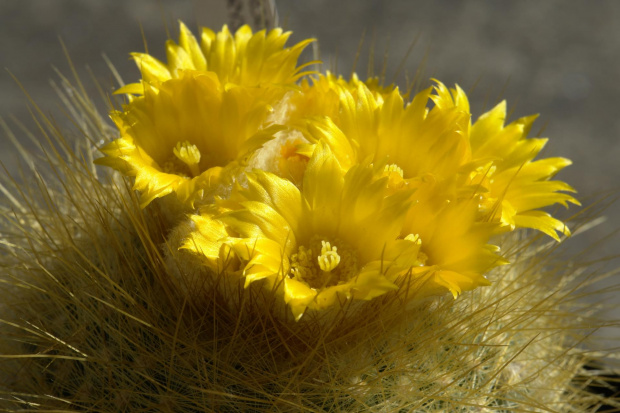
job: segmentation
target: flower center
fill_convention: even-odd
[[[402,188],[405,183],[404,180],[404,173],[402,169],[398,165],[394,164],[390,164],[385,166],[383,173],[383,176],[388,176],[388,188],[394,190]]]
[[[297,253],[290,256],[291,268],[290,277],[305,282],[311,287],[317,289],[337,285],[348,280],[357,274],[358,270],[357,254],[354,249],[347,244],[340,240],[336,239],[333,243],[320,236],[312,237],[308,246],[299,246]]]
[[[173,153],[175,157],[186,165],[189,169],[192,175],[195,176],[200,175],[199,164],[201,157],[200,152],[196,145],[191,144],[187,140],[182,142],[178,142],[173,149]]]

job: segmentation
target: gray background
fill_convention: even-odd
[[[374,72],[381,73],[384,53],[388,47],[386,74],[392,78],[412,42],[419,38],[403,69],[412,77],[420,67],[424,68],[423,81],[435,77],[450,85],[458,82],[470,95],[474,117],[503,97],[514,111],[511,119],[534,113],[542,114],[533,130],[545,128],[543,135],[552,138],[546,150],[547,156],[566,156],[576,163],[561,173],[559,177],[577,188],[581,198],[618,188],[620,148],[620,79],[620,0],[579,1],[575,0],[451,1],[364,1],[307,0],[278,2],[281,23],[293,32],[293,41],[313,36],[319,39],[321,55],[328,68],[336,63],[342,73],[350,73],[362,34],[366,32],[365,43],[357,67],[358,72],[366,73],[369,47],[373,43],[376,51]],[[228,18],[224,0],[106,0],[0,0],[0,66],[15,74],[45,112],[52,113],[60,124],[68,123],[49,84],[49,79],[55,78],[52,65],[69,74],[69,68],[57,37],[63,38],[75,64],[94,97],[97,92],[88,80],[87,64],[107,91],[113,90],[113,81],[101,55],[106,54],[127,82],[138,78],[137,70],[128,58],[129,51],[144,51],[140,28],[142,24],[151,54],[163,59],[167,25],[173,39],[177,39],[177,19],[182,19],[195,31],[200,24],[219,29]],[[0,115],[6,119],[11,115],[31,125],[24,95],[7,72],[0,73]],[[620,226],[620,208],[617,203],[608,210],[609,221],[593,230],[570,241],[575,252]],[[0,143],[0,159],[10,171],[16,168],[16,155],[5,138]],[[597,251],[602,255],[619,254],[617,243],[609,242]],[[402,73],[396,80],[402,85],[406,82]]]

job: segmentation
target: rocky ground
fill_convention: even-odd
[[[396,81],[404,85],[406,72],[411,79],[421,67],[424,81],[434,77],[450,85],[457,83],[471,93],[474,117],[500,99],[506,98],[515,118],[534,113],[542,114],[537,124],[551,140],[546,151],[549,156],[566,156],[576,164],[561,173],[560,178],[574,185],[582,196],[595,195],[610,189],[620,189],[620,122],[618,97],[620,93],[620,2],[613,0],[586,2],[571,0],[468,1],[464,2],[421,0],[382,1],[378,0],[317,0],[297,1],[278,1],[280,23],[294,32],[293,41],[311,36],[319,39],[321,56],[326,63],[344,73],[351,72],[361,38],[365,34],[365,41],[355,70],[366,74],[369,59],[367,50],[374,44],[374,73],[381,73],[385,55],[387,79],[392,79],[412,43],[418,40]],[[15,75],[44,111],[53,113],[59,124],[69,124],[48,81],[56,78],[52,66],[68,75],[69,68],[58,39],[62,38],[79,73],[88,80],[87,65],[108,93],[115,87],[102,57],[104,52],[126,80],[134,80],[139,74],[128,58],[128,52],[144,50],[140,24],[144,32],[150,53],[162,58],[167,26],[176,39],[176,19],[182,19],[192,28],[202,25],[218,28],[228,20],[225,0],[180,0],[170,1],[138,0],[0,0],[0,67],[9,69],[0,73],[0,115],[11,124],[10,116],[31,125],[26,98],[10,74]],[[620,227],[620,205],[616,205],[609,210],[607,223],[571,241],[576,251]],[[0,141],[0,159],[10,172],[16,169],[15,152],[4,136]],[[619,254],[617,244],[608,242],[600,254]],[[98,90],[87,81],[88,89],[95,95]]]

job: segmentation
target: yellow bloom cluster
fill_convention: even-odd
[[[134,188],[139,191],[143,207],[167,195],[190,216],[193,229],[178,248],[198,255],[217,276],[243,276],[246,287],[258,282],[285,302],[297,321],[307,312],[343,306],[356,300],[369,300],[393,291],[408,301],[450,291],[455,297],[463,291],[490,284],[484,275],[492,268],[505,263],[493,241],[495,235],[518,228],[533,228],[560,240],[558,233],[568,235],[568,227],[541,209],[554,204],[578,203],[570,194],[572,187],[551,178],[571,162],[562,158],[535,159],[547,140],[527,138],[535,116],[525,117],[505,125],[506,105],[502,102],[472,123],[467,95],[458,87],[449,89],[439,82],[408,100],[394,86],[381,87],[376,80],[346,80],[329,73],[324,75],[302,71],[310,64],[298,65],[298,58],[311,39],[285,48],[289,34],[277,29],[253,33],[246,25],[232,35],[225,25],[218,34],[204,28],[199,42],[182,23],[179,43],[167,42],[167,64],[147,54],[133,54],[143,79],[117,91],[130,95],[127,105],[112,114],[121,136],[100,149],[106,155],[97,161],[136,178]]]

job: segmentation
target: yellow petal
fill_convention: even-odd
[[[543,211],[528,211],[523,213],[516,215],[514,219],[516,224],[520,227],[538,230],[550,236],[559,242],[560,240],[558,233],[568,236],[570,236],[570,230],[563,222],[554,218],[549,214]]]
[[[180,26],[179,45],[187,52],[191,59],[193,65],[196,70],[206,70],[207,66],[205,57],[201,50],[199,45],[196,39],[183,22],[179,22]]]
[[[307,285],[307,284],[285,276],[284,281],[284,300],[290,307],[290,309],[293,314],[295,320],[298,321],[302,316],[310,304],[315,298],[318,292]]]
[[[133,53],[131,54],[142,75],[143,80],[148,83],[168,80],[172,77],[170,71],[166,65],[157,59],[145,53]]]
[[[327,145],[321,142],[319,142],[307,166],[303,183],[303,195],[313,215],[313,224],[312,226],[317,233],[332,234],[337,225],[340,209],[340,198],[344,182],[344,175],[340,166]]]
[[[180,71],[185,70],[194,70],[195,68],[193,61],[191,57],[187,51],[182,47],[178,45],[171,40],[166,41],[166,52],[168,63],[169,70],[173,78],[174,77],[179,77]]]

